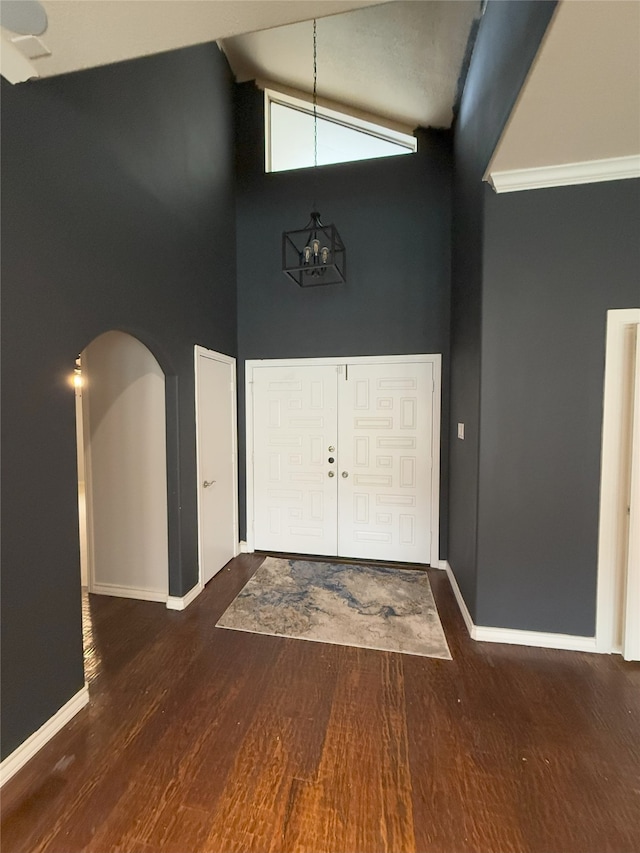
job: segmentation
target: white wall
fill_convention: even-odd
[[[165,381],[163,372],[151,352],[138,340],[126,334],[113,331],[99,336],[82,352],[84,433],[90,591],[164,601],[168,591],[168,552],[165,437]]]

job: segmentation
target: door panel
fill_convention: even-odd
[[[258,367],[253,370],[254,450],[254,536],[257,549],[333,556],[337,555],[337,529],[336,452],[329,449],[336,446],[337,428],[337,401],[336,366],[303,366],[299,367]]]
[[[339,461],[338,494],[339,517],[338,555],[346,557],[424,563],[430,563],[432,412],[433,364],[416,362],[395,364],[353,364],[338,379],[339,435],[338,445]]]
[[[201,572],[202,582],[206,583],[236,554],[238,538],[237,523],[236,447],[235,442],[236,425],[234,372],[232,363],[216,359],[214,353],[206,354],[199,350],[197,357],[198,445],[199,467],[199,527]]]

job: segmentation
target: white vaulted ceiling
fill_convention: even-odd
[[[41,0],[48,17],[48,28],[38,37],[51,54],[30,60],[34,76],[47,77],[216,40],[240,34],[338,13],[374,4],[383,0]],[[11,40],[17,34],[2,29],[3,53],[13,47]]]
[[[31,38],[11,44],[17,35],[3,29],[3,75],[12,51],[16,54],[15,82],[34,76],[47,77],[215,40],[224,48],[237,81],[259,78],[309,93],[312,88],[312,18],[318,18],[318,84],[321,97],[410,127],[423,126],[450,127],[462,67],[473,23],[480,13],[480,0],[399,0],[383,3],[378,0],[41,0],[48,17],[48,27],[38,38],[51,54],[27,59],[16,51],[16,43],[24,53],[39,45]]]
[[[487,171],[487,176],[498,191],[618,179],[640,176],[640,3],[636,0],[596,0],[581,2],[563,0],[558,6]]]
[[[411,127],[451,127],[460,73],[474,20],[480,13],[480,0],[428,0],[424,2],[409,1],[384,4],[322,19],[317,25],[318,93],[320,98],[344,104],[356,109]],[[312,23],[308,21],[223,40],[223,48],[239,83],[256,78],[309,93],[312,89]]]

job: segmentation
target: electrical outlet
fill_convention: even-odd
[[[465,434],[465,427],[464,423],[458,423],[457,428],[457,435],[458,439],[464,440]]]

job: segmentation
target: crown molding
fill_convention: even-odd
[[[570,164],[564,164],[518,170],[498,171],[490,171],[483,177],[497,193],[511,192],[534,189],[567,186],[640,177],[640,155],[632,155],[624,157],[610,158]]]

